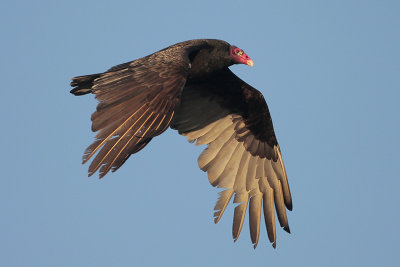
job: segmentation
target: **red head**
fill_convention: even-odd
[[[236,62],[234,63],[239,63],[248,65],[252,67],[254,64],[253,62],[247,54],[241,49],[235,46],[231,46],[230,49],[230,54],[233,59]]]

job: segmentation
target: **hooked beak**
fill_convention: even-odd
[[[249,60],[247,60],[246,64],[251,67],[253,67],[254,63],[251,59]]]

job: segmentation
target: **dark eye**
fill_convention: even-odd
[[[244,52],[240,49],[235,49],[234,51],[236,55],[241,56],[242,56]]]

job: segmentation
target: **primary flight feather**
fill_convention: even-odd
[[[93,158],[89,168],[89,177],[98,171],[100,179],[110,171],[116,171],[133,154],[144,148],[153,138],[162,133],[169,127],[176,130],[197,145],[208,145],[198,159],[199,168],[207,173],[211,185],[226,189],[221,192],[214,210],[215,224],[219,221],[231,198],[238,204],[235,208],[232,233],[235,241],[239,238],[247,207],[249,207],[249,220],[251,240],[255,248],[258,244],[261,214],[263,210],[268,237],[274,248],[276,243],[275,210],[281,227],[290,233],[286,210],[292,210],[292,201],[287,176],[267,105],[261,93],[243,81],[228,69],[230,65],[237,64],[245,64],[253,67],[253,62],[244,51],[222,40],[206,39],[199,39],[178,43],[145,57],[116,66],[103,73],[74,77],[71,83],[71,94],[78,95],[93,93],[99,102],[96,110],[92,115],[92,131],[97,132],[96,139],[84,152],[83,164]]]

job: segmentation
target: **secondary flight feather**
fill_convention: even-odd
[[[116,171],[131,155],[140,151],[155,137],[170,127],[197,145],[208,145],[198,159],[199,168],[207,173],[209,180],[212,185],[223,189],[215,206],[214,221],[218,222],[231,199],[239,205],[235,206],[232,233],[236,242],[241,231],[248,206],[251,239],[255,249],[259,240],[261,212],[263,212],[269,240],[276,248],[275,210],[280,226],[290,233],[286,210],[292,210],[292,201],[287,176],[268,107],[261,93],[243,81],[228,69],[230,65],[237,64],[245,64],[253,67],[253,62],[243,50],[224,41],[211,39],[199,39],[178,43],[145,57],[113,67],[103,73],[74,77],[71,83],[73,95],[94,94],[99,103],[96,110],[92,115],[92,131],[97,132],[95,141],[84,151],[83,164],[92,159],[89,168],[89,177],[98,171],[100,179],[110,171]]]

